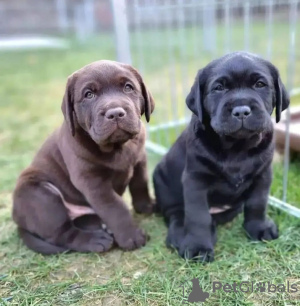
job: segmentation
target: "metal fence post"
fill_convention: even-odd
[[[231,5],[230,0],[226,0],[224,3],[224,19],[225,25],[224,23],[225,29],[225,40],[224,45],[225,49],[225,53],[229,53],[231,50]]]
[[[289,20],[289,37],[290,35],[289,44],[288,64],[287,83],[287,87],[288,93],[292,91],[295,72],[296,44],[297,15],[298,1],[292,0],[290,1]],[[287,203],[288,181],[289,161],[290,147],[290,137],[289,133],[290,121],[290,111],[289,107],[286,111],[286,135],[285,139],[284,162],[284,166],[283,189],[283,201]]]
[[[250,41],[250,14],[251,12],[250,7],[250,3],[249,1],[245,1],[244,4],[244,49],[247,51],[249,51]]]
[[[64,0],[56,0],[56,8],[58,12],[58,22],[60,27],[64,34],[65,33],[66,33],[68,29],[69,23],[68,25],[67,8],[66,1]]]
[[[84,8],[85,21],[88,34],[89,35],[93,34],[95,30],[95,5],[94,0],[85,0],[83,4]]]
[[[267,4],[266,17],[266,21],[267,33],[266,33],[268,38],[267,51],[267,57],[270,61],[271,60],[272,54],[272,47],[273,29],[273,7],[274,5],[273,0],[269,0]]]
[[[130,48],[129,35],[127,15],[126,8],[126,0],[111,0],[112,8],[114,19],[114,27],[116,43],[117,60],[124,63],[131,64],[131,57]]]
[[[213,54],[216,50],[216,5],[215,0],[209,0],[211,1],[204,2],[202,7],[203,28],[203,46],[206,51],[213,52]]]
[[[84,17],[84,12],[82,8],[82,4],[76,4],[75,8],[74,9],[74,20],[76,33],[76,37],[79,42],[82,43],[85,41],[86,37],[85,28],[86,30],[86,25]],[[83,19],[83,23],[82,21]]]

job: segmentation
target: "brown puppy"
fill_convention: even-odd
[[[62,126],[49,137],[38,152],[31,165],[20,175],[13,196],[13,218],[26,245],[37,252],[48,254],[63,252],[69,250],[84,252],[103,252],[111,248],[114,241],[123,249],[130,250],[143,246],[146,241],[146,234],[135,225],[129,210],[121,197],[128,185],[132,198],[133,207],[137,213],[152,213],[152,204],[148,193],[147,180],[146,157],[144,148],[145,132],[140,116],[144,113],[148,122],[154,107],[154,101],[138,72],[132,66],[110,61],[98,61],[86,66],[72,74],[68,79],[62,107],[65,120]],[[108,234],[101,222],[106,225],[113,235]]]

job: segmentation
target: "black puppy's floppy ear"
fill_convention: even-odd
[[[277,124],[280,120],[281,116],[281,112],[286,109],[287,109],[290,103],[289,95],[286,89],[281,80],[278,69],[272,64],[268,62],[267,64],[270,70],[272,75],[275,92],[275,94],[273,98],[273,107],[275,108],[276,120]]]
[[[202,95],[200,87],[200,79],[202,74],[202,70],[199,70],[195,79],[195,81],[191,89],[191,90],[186,99],[186,104],[191,111],[197,116],[200,122],[202,122],[203,113],[202,112]]]
[[[278,79],[274,79],[275,91],[276,92],[275,96],[276,102],[275,100],[276,114],[276,122],[277,124],[280,120],[281,116],[281,112],[286,109],[287,109],[290,103],[289,95],[279,76],[279,74],[277,78]]]
[[[74,92],[73,94],[74,88],[75,79],[76,77],[74,73],[73,75],[69,76],[67,81],[66,88],[61,108],[68,126],[73,136],[75,135],[75,131],[74,112]]]

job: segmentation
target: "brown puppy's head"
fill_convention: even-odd
[[[92,63],[73,73],[68,79],[66,90],[63,100],[62,109],[64,115],[73,136],[78,130],[82,129],[87,132],[94,142],[101,146],[111,145],[117,143],[124,143],[139,133],[141,128],[141,117],[144,113],[148,123],[154,107],[154,101],[151,95],[145,86],[141,76],[134,68],[129,65],[105,60]]]

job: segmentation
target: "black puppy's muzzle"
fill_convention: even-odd
[[[270,116],[267,111],[262,100],[251,97],[247,96],[240,98],[242,97],[231,96],[221,104],[220,104],[215,116],[212,119],[211,124],[215,131],[221,135],[226,135],[231,136],[235,138],[248,138],[255,134],[258,134],[265,130],[270,128],[269,126]]]
[[[234,97],[224,103],[221,112],[225,118],[226,116],[228,120],[233,120],[233,122],[243,122],[247,121],[252,120],[258,121],[262,119],[261,115],[265,113],[264,103],[260,99],[256,99],[252,97],[238,98],[234,98]]]

